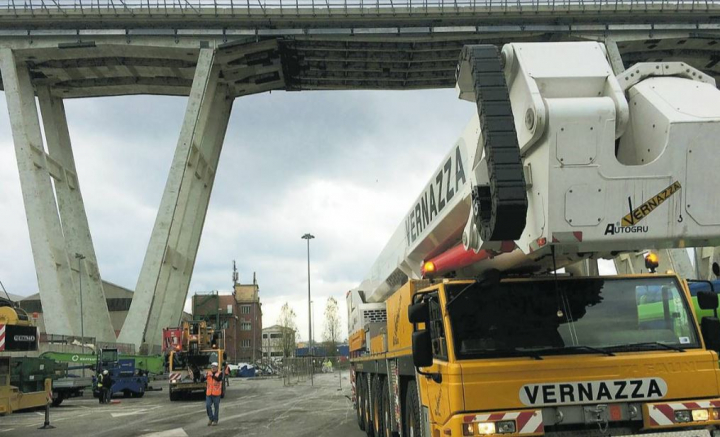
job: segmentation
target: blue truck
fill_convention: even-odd
[[[123,359],[119,359],[117,349],[101,349],[97,359],[96,368],[96,375],[93,379],[93,394],[95,398],[99,398],[98,378],[104,370],[108,371],[113,381],[111,389],[111,396],[115,394],[122,393],[124,397],[142,397],[147,389],[149,380],[147,374],[143,371],[135,367],[135,360],[131,358]]]

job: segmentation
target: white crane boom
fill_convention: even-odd
[[[359,287],[348,294],[350,313],[356,304],[382,302],[409,278],[420,278],[425,261],[432,261],[437,274],[475,275],[490,268],[544,272],[587,258],[612,257],[619,253],[655,248],[676,248],[720,245],[720,197],[713,192],[720,186],[720,94],[712,78],[684,63],[642,63],[614,76],[603,44],[594,42],[512,43],[502,49],[502,67],[517,141],[512,151],[502,134],[508,134],[507,117],[496,93],[497,78],[486,46],[467,46],[461,55],[457,87],[460,98],[478,103],[478,112],[433,175]],[[525,206],[518,204],[517,181],[522,181]],[[503,200],[512,207],[502,212]],[[516,156],[523,167],[514,166]]]

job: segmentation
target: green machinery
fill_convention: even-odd
[[[65,399],[82,396],[84,389],[92,387],[92,378],[71,377],[68,373],[69,367],[67,363],[57,362],[49,357],[24,357],[10,360],[10,381],[12,386],[17,387],[22,393],[40,392],[45,390],[44,386],[46,378],[52,380],[52,406],[59,406]]]
[[[126,359],[133,359],[135,362],[135,369],[141,370],[146,373],[152,375],[159,375],[164,373],[164,358],[160,355],[126,355],[120,354],[119,358]],[[65,363],[70,366],[89,366],[94,367],[97,360],[96,354],[83,354],[55,352],[45,352],[40,356],[51,359],[59,363]]]

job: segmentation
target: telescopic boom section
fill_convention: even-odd
[[[516,43],[504,45],[500,56],[494,46],[466,46],[459,59],[456,89],[461,99],[477,104],[478,112],[433,175],[359,287],[348,294],[350,316],[358,304],[382,303],[407,280],[433,276],[473,277],[492,267],[501,271],[546,272],[589,258],[611,258],[619,253],[658,248],[720,246],[720,205],[714,193],[720,182],[720,156],[716,146],[720,131],[720,94],[713,79],[685,63],[638,64],[615,77],[604,45],[596,42],[567,42],[559,43]]]

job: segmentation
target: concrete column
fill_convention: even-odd
[[[565,268],[566,272],[571,274],[574,276],[584,277],[593,276],[599,276],[599,271],[598,264],[597,260],[593,259],[585,259],[580,261]]]
[[[111,322],[106,301],[79,183],[66,118],[63,99],[51,96],[49,87],[38,87],[38,96],[48,151],[49,159],[55,162],[59,169],[54,185],[66,250],[76,285],[82,284],[82,313],[83,321],[81,327],[86,337],[95,337],[98,341],[115,342],[116,338]],[[74,257],[76,253],[84,255],[85,259],[79,260]],[[74,293],[79,305],[80,293]]]
[[[712,269],[713,263],[720,263],[720,247],[703,247],[695,249],[695,264],[697,279],[706,280],[711,280],[720,279],[714,274]]]
[[[80,329],[77,290],[73,282],[72,274],[50,176],[62,177],[64,172],[62,167],[45,153],[33,87],[27,65],[17,62],[11,49],[0,49],[0,66],[8,108],[26,215],[47,333],[78,336]]]
[[[190,161],[194,171],[188,184],[188,201],[184,220],[180,223],[178,234],[173,236],[176,240],[176,252],[182,254],[187,261],[187,271],[182,274],[173,275],[169,281],[168,290],[158,319],[160,324],[155,329],[156,335],[154,344],[159,344],[163,326],[177,326],[183,310],[199,245],[221,152],[232,108],[233,98],[229,96],[226,86],[218,86],[208,114],[203,116],[199,147],[193,147]]]
[[[119,339],[122,342],[133,343],[140,347],[143,343],[151,346],[161,344],[161,328],[178,325],[192,272],[222,143],[232,102],[224,87],[218,87],[219,67],[214,63],[215,53],[213,49],[201,49],[178,143],[131,307]]]
[[[605,44],[611,66],[615,75],[618,75],[626,70],[625,69],[617,44],[615,40],[611,38],[605,38]]]

